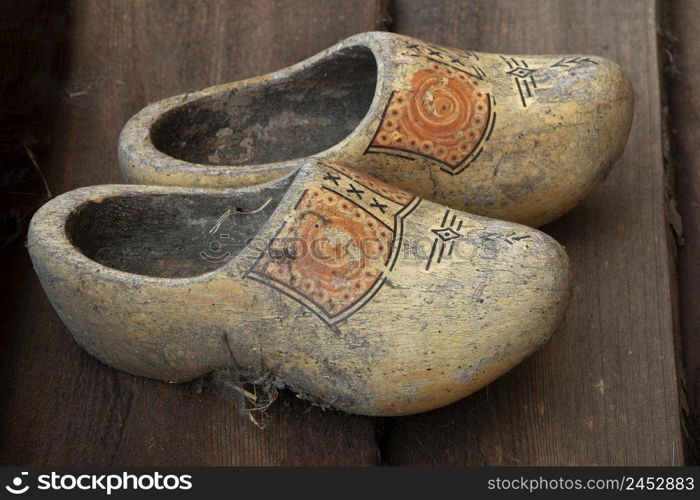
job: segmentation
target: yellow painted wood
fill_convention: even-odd
[[[575,206],[604,178],[622,152],[628,136],[633,112],[633,95],[630,81],[614,61],[586,55],[546,56],[489,54],[446,48],[391,33],[371,32],[353,36],[309,59],[278,72],[167,99],[148,106],[130,120],[122,132],[119,145],[120,164],[125,178],[131,183],[205,187],[233,187],[265,182],[291,171],[299,161],[294,157],[254,164],[255,151],[266,136],[283,133],[290,135],[290,140],[302,141],[318,127],[329,126],[342,117],[328,115],[326,124],[313,124],[297,133],[278,126],[294,120],[298,102],[313,101],[302,82],[316,68],[342,58],[360,57],[364,49],[376,60],[376,89],[366,113],[343,139],[324,150],[291,148],[293,152],[306,151],[312,156],[341,163],[436,202],[476,214],[538,226],[555,219]],[[246,108],[235,110],[234,105],[241,95],[259,94],[258,105],[264,107],[270,95],[299,85],[298,95],[273,111],[274,125],[255,123],[247,130],[237,130]],[[160,133],[206,143],[213,153],[196,161],[165,152],[153,143],[152,130],[163,118],[181,111],[183,118]],[[207,107],[229,115],[217,130],[207,128],[211,115],[196,112]],[[217,154],[223,149],[240,149],[239,164],[229,164]],[[353,70],[336,76],[331,69],[316,76],[316,80],[352,78]],[[232,131],[238,134],[235,145],[229,142]]]
[[[426,200],[340,165],[310,160],[294,172],[275,181],[253,187],[222,190],[151,186],[110,185],[82,188],[54,198],[37,212],[30,227],[28,247],[34,267],[51,302],[80,345],[105,363],[134,374],[174,382],[190,380],[210,372],[224,370],[250,381],[262,379],[289,387],[304,398],[332,408],[368,415],[399,415],[429,410],[456,401],[494,380],[545,343],[563,318],[570,292],[568,258],[554,239],[530,227],[468,214]],[[221,209],[201,211],[202,206],[215,201],[239,205],[269,197],[273,201],[243,210],[222,219]],[[225,234],[240,250],[217,261],[211,253],[213,240]],[[244,246],[242,240],[247,218],[261,217],[270,210]],[[175,249],[166,247],[172,237],[181,242]],[[109,258],[117,248],[130,250]],[[148,251],[153,253],[133,256],[130,252]],[[279,187],[291,182],[278,196]]]

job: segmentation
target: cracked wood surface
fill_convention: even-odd
[[[697,48],[700,44],[700,3],[692,0],[682,0],[668,5],[668,10],[665,14],[664,33],[665,40],[670,42],[670,51],[665,51],[665,59],[668,82],[668,103],[670,114],[670,137],[676,184],[676,198],[682,226],[673,228],[681,234],[681,244],[678,249],[678,276],[681,336],[685,375],[683,384],[687,391],[687,410],[684,414],[688,443],[688,462],[697,465],[700,461],[700,308],[697,300],[700,295],[700,275],[697,259],[700,247],[700,146],[700,94],[697,87],[700,82],[700,69],[696,61]]]

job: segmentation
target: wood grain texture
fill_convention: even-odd
[[[221,387],[207,382],[175,386],[135,377],[110,369],[83,352],[73,341],[47,301],[21,244],[4,250],[6,261],[3,284],[3,329],[0,362],[0,464],[49,465],[177,465],[276,464],[295,465],[368,465],[377,462],[373,420],[322,411],[286,394],[271,411],[271,426],[262,432],[237,413],[236,405]],[[370,0],[357,2],[213,1],[81,1],[69,5],[68,50],[61,55],[62,97],[52,110],[58,118],[50,147],[39,159],[54,195],[85,185],[121,182],[116,160],[117,136],[126,119],[149,102],[186,91],[267,72],[301,60],[351,34],[376,28],[382,20],[381,2]]]
[[[700,97],[697,90],[700,79],[700,68],[697,64],[697,48],[700,44],[700,3],[690,0],[681,0],[671,3],[666,16],[665,35],[672,44],[667,63],[668,97],[671,125],[670,134],[675,168],[676,192],[679,213],[682,218],[682,243],[678,249],[678,278],[681,333],[685,370],[685,385],[687,392],[686,428],[689,435],[688,444],[688,462],[697,465],[700,461],[700,308],[697,301],[700,296],[700,272],[697,261],[700,250],[700,139]]]
[[[631,75],[636,94],[636,114],[626,152],[608,178],[580,207],[543,229],[564,244],[570,256],[574,275],[574,295],[566,322],[554,339],[532,358],[478,394],[442,410],[388,421],[384,431],[385,461],[391,464],[509,465],[552,464],[648,465],[684,463],[675,354],[672,289],[674,285],[667,225],[667,197],[662,148],[656,6],[654,1],[578,2],[508,0],[437,3],[419,0],[394,0],[394,30],[441,44],[474,50],[519,53],[576,53],[600,55],[616,61]]]

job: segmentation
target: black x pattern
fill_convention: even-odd
[[[382,213],[386,213],[386,209],[388,208],[388,205],[377,202],[379,201],[375,198],[372,198],[373,202],[370,205],[370,207],[375,208],[379,208],[379,209]]]
[[[351,183],[350,185],[350,189],[348,189],[345,191],[351,194],[355,194],[361,201],[362,197],[361,195],[364,194],[364,190],[362,190],[355,188]]]

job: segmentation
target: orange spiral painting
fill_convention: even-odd
[[[480,82],[467,73],[434,63],[428,69],[416,71],[412,76],[410,90],[398,91],[392,95],[381,124],[370,147],[402,151],[429,158],[451,167],[457,167],[474,151],[481,141],[489,123],[490,110],[488,94],[479,89]]]
[[[256,265],[253,270],[296,292],[329,316],[334,316],[356,303],[379,279],[391,248],[394,235],[393,231],[353,203],[333,193],[321,189],[311,188],[304,194],[294,214],[294,219],[288,223],[274,240],[265,256]]]
[[[301,195],[285,221],[257,258],[245,276],[275,289],[310,310],[327,324],[335,324],[355,313],[371,300],[387,280],[386,273],[391,272],[398,261],[403,231],[403,220],[411,214],[420,203],[421,199],[369,176],[330,162],[324,162],[324,167],[319,176],[320,185],[308,188]]]
[[[354,302],[376,281],[389,250],[393,234],[358,207],[334,194],[311,188],[303,200],[294,222],[288,226],[277,241],[282,245],[286,257],[270,263],[267,272],[273,276],[298,288],[330,313],[337,313]]]

